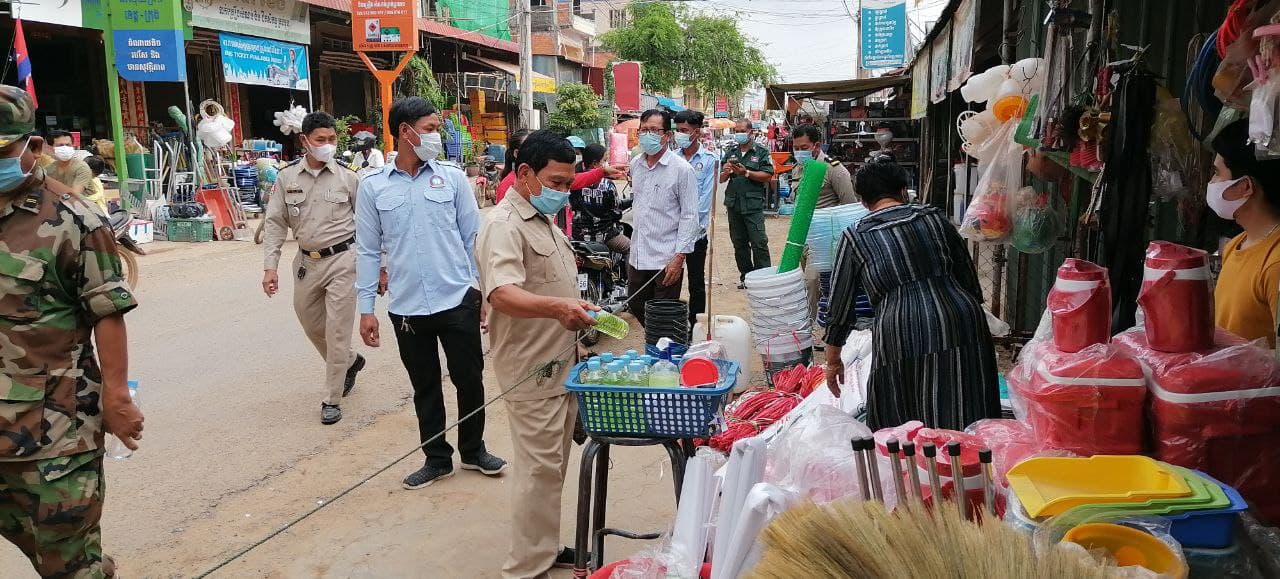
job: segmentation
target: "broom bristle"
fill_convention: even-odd
[[[809,502],[794,507],[773,520],[761,535],[764,548],[759,564],[746,576],[753,579],[831,578],[888,579],[934,577],[953,577],[959,579],[987,579],[1005,577],[1033,577],[1037,579],[1102,579],[1109,576],[1106,566],[1055,545],[1038,556],[1027,536],[998,520],[979,523],[962,519],[954,508],[927,509],[905,505],[889,513],[880,502],[846,499],[822,507]]]

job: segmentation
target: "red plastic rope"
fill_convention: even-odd
[[[708,442],[709,446],[723,452],[728,452],[736,441],[756,435],[783,418],[819,385],[825,383],[825,370],[821,367],[796,366],[776,373],[773,380],[774,388],[757,392],[745,398],[726,412],[726,430],[712,437]]]
[[[1219,28],[1215,48],[1220,58],[1225,58],[1230,45],[1242,35],[1248,14],[1248,6],[1252,0],[1236,0],[1229,9],[1223,23]]]

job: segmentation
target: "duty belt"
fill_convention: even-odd
[[[319,259],[331,256],[345,251],[354,245],[355,239],[354,237],[345,241],[329,247],[314,251],[306,250],[302,250],[303,254],[313,259]]]

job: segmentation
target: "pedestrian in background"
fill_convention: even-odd
[[[45,168],[47,176],[67,186],[75,195],[83,195],[90,186],[94,176],[89,166],[82,159],[78,159],[71,134],[67,131],[55,130],[49,133],[49,140],[52,147],[52,154],[53,162]]]
[[[735,250],[735,258],[740,275],[740,281],[744,281],[747,273],[770,266],[771,262],[764,220],[764,211],[766,187],[774,176],[774,167],[770,153],[765,147],[752,140],[752,122],[746,118],[736,121],[733,138],[738,147],[730,148],[724,155],[720,177],[721,183],[728,183],[725,196],[725,204],[731,240]],[[739,288],[746,287],[740,283]]]
[[[515,170],[516,160],[521,145],[528,131],[523,129],[513,133],[509,139],[509,144],[506,162],[501,180],[497,187],[495,195],[499,203],[516,180]],[[606,162],[598,168],[576,174],[572,184],[572,189],[580,189],[595,186],[605,178],[614,179],[622,179],[626,177],[625,167],[615,167]]]
[[[690,324],[695,323],[697,313],[705,313],[707,286],[706,258],[710,234],[709,226],[718,184],[719,155],[700,142],[706,116],[698,111],[686,110],[675,113],[674,145],[681,157],[690,164],[696,175],[698,190],[698,220],[700,233],[693,252],[688,255],[686,264],[689,276],[689,302]]]
[[[104,504],[103,436],[109,432],[135,451],[143,433],[143,416],[128,391],[128,354],[124,314],[137,307],[134,296],[125,282],[112,230],[97,209],[77,198],[62,183],[47,179],[37,163],[45,142],[34,133],[34,106],[26,92],[14,86],[0,86],[0,247],[4,248],[0,279],[0,392],[0,514],[0,534],[23,552],[41,577],[115,577],[115,563],[102,554],[100,521]]]
[[[792,135],[792,153],[795,165],[791,172],[791,189],[794,195],[803,181],[804,165],[808,160],[816,160],[828,164],[818,196],[816,208],[821,209],[857,203],[858,199],[849,170],[840,161],[829,156],[822,150],[822,129],[812,124],[797,126]],[[821,292],[820,273],[808,263],[809,250],[806,246],[804,264],[804,274],[809,297],[810,318],[816,318],[819,300],[824,297]]]
[[[491,211],[477,243],[482,291],[493,311],[489,319],[496,374],[502,391],[515,388],[505,397],[513,447],[515,468],[510,550],[501,575],[506,579],[543,578],[552,567],[572,568],[576,557],[574,550],[560,545],[561,499],[577,412],[575,398],[563,387],[576,360],[576,333],[595,323],[587,312],[598,308],[578,298],[576,256],[562,232],[551,219],[567,202],[574,177],[574,149],[562,135],[544,129],[529,134],[520,149],[512,192]]]
[[[421,489],[453,474],[453,449],[444,436],[446,418],[439,351],[443,347],[451,381],[457,392],[459,418],[458,439],[461,467],[495,477],[507,467],[505,461],[487,452],[483,439],[485,422],[481,329],[484,321],[475,260],[475,242],[480,223],[479,208],[464,171],[457,165],[438,159],[443,150],[440,116],[432,104],[419,96],[395,101],[388,115],[389,126],[395,131],[398,153],[395,162],[361,181],[356,223],[358,254],[357,281],[361,336],[366,346],[380,347],[379,324],[375,312],[382,254],[385,248],[390,300],[388,312],[397,340],[400,356],[414,390],[414,403],[425,460],[424,466],[403,479],[405,489]]]
[[[662,109],[650,109],[641,115],[639,138],[642,154],[632,160],[630,171],[632,182],[632,204],[634,231],[629,257],[628,284],[631,311],[643,327],[645,323],[645,307],[648,301],[655,299],[676,300],[680,298],[684,267],[687,256],[693,253],[702,231],[699,220],[699,186],[695,170],[680,154],[672,150],[672,113]]]
[[[274,192],[269,199],[264,222],[264,265],[263,290],[269,298],[278,292],[278,267],[282,247],[288,230],[293,229],[299,252],[294,259],[292,273],[295,277],[293,306],[305,334],[320,354],[326,365],[326,394],[321,403],[321,423],[328,425],[342,420],[341,399],[350,393],[366,360],[351,349],[351,333],[355,318],[355,255],[348,251],[354,244],[355,216],[354,209],[359,181],[357,174],[348,167],[335,161],[337,137],[334,118],[321,110],[307,114],[302,123],[302,141],[307,150],[304,157],[291,163],[279,171]]]
[[[84,199],[97,206],[101,209],[104,215],[109,213],[108,207],[105,196],[105,189],[99,177],[105,171],[105,161],[101,156],[91,155],[83,160],[90,169],[93,176],[83,195]]]

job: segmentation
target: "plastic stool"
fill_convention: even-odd
[[[672,438],[635,438],[600,436],[590,436],[584,448],[581,459],[575,539],[575,559],[574,576],[583,579],[602,565],[605,536],[612,535],[638,540],[651,540],[660,538],[661,533],[637,533],[625,530],[605,527],[609,456],[610,446],[628,446],[632,447],[662,445],[666,450],[672,462],[675,496],[678,505],[682,485],[687,454],[681,440]],[[588,553],[588,539],[593,542],[593,549]]]

